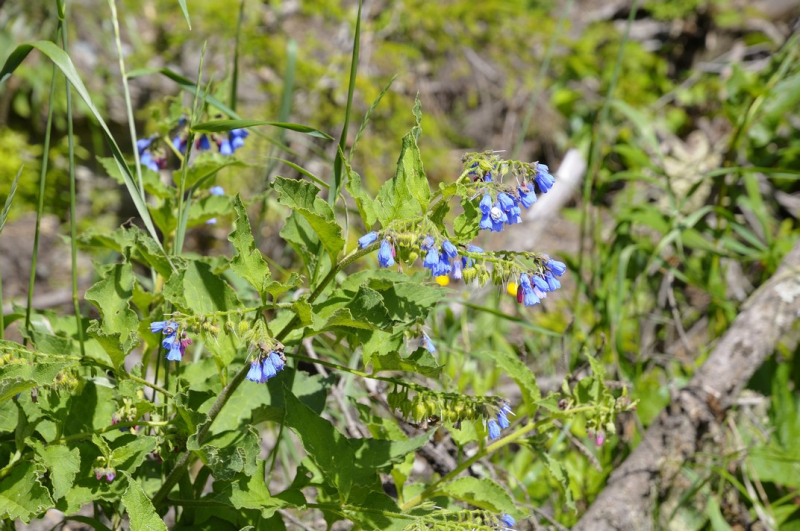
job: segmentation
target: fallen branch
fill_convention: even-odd
[[[800,242],[786,256],[777,272],[746,301],[739,315],[686,387],[682,389],[646,432],[642,442],[621,466],[612,473],[606,487],[574,528],[578,530],[648,530],[660,527],[659,523],[653,521],[653,509],[659,495],[669,485],[684,463],[693,457],[703,441],[705,434],[721,429],[727,410],[735,404],[740,391],[757,369],[775,349],[778,342],[800,315]]]

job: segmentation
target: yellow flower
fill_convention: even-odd
[[[507,290],[508,294],[512,296],[516,296],[517,295],[518,287],[516,283],[514,282],[509,282],[507,286]]]
[[[435,279],[437,283],[441,286],[448,286],[450,281],[449,276],[445,275],[441,275],[443,276],[437,276]]]

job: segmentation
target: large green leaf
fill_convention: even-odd
[[[329,205],[318,195],[319,189],[311,183],[278,177],[273,185],[280,195],[279,202],[303,216],[316,233],[333,261],[344,246],[341,226],[336,222],[333,211]]]
[[[299,438],[309,457],[324,474],[325,481],[338,490],[340,501],[343,503],[347,501],[353,483],[355,472],[355,454],[346,437],[339,432],[331,423],[321,417],[297,399],[288,388],[284,387],[284,398],[286,410],[285,423]]]
[[[393,351],[385,354],[376,352],[373,352],[368,355],[365,351],[364,357],[372,362],[373,373],[389,370],[394,371],[398,371],[416,372],[434,378],[440,374],[442,367],[438,365],[436,358],[429,352],[423,348],[419,348],[406,357],[402,357],[398,351]]]
[[[53,502],[48,491],[39,481],[39,475],[46,471],[41,465],[30,462],[22,462],[13,468],[9,474],[0,483],[0,520],[8,518],[12,520],[19,519],[26,523],[30,522],[31,518],[40,515],[47,509],[53,506]]]
[[[257,120],[229,119],[224,120],[215,120],[198,123],[192,126],[192,131],[198,133],[213,133],[224,132],[236,129],[267,125],[280,128],[307,134],[314,137],[332,139],[332,137],[311,127],[299,124],[291,123]]]
[[[138,343],[138,337],[136,333],[138,326],[138,319],[136,314],[130,307],[130,300],[132,296],[135,278],[130,263],[123,263],[112,266],[101,279],[86,292],[85,298],[97,307],[102,317],[102,321],[93,321],[88,331],[91,336],[98,340],[109,355],[116,367],[121,367],[125,357]]]
[[[38,460],[46,467],[50,474],[50,478],[53,485],[53,496],[56,500],[62,497],[69,491],[80,468],[80,453],[77,447],[70,449],[65,446],[52,446],[44,447],[39,441],[35,441],[34,447]]]
[[[101,127],[101,131],[107,142],[129,193],[138,212],[151,236],[158,242],[158,235],[150,217],[148,209],[144,199],[140,194],[132,174],[119,147],[109,129],[93,102],[88,91],[83,83],[68,54],[63,50],[50,41],[40,41],[17,46],[7,59],[0,73],[0,85],[4,82],[22,62],[33,49],[37,49],[48,57],[63,73],[86,104],[90,111]]]
[[[122,496],[122,501],[129,515],[131,529],[153,531],[167,531],[167,527],[163,520],[157,514],[151,500],[146,494],[139,482],[127,472],[123,472],[128,482],[128,488]]]
[[[260,450],[260,438],[254,427],[248,427],[244,432],[237,430],[220,433],[204,441],[203,446],[198,446],[196,436],[190,437],[187,445],[188,449],[194,451],[211,470],[216,480],[228,480],[240,473],[249,476],[257,471],[257,460]]]
[[[415,452],[429,441],[435,430],[431,430],[414,438],[396,441],[377,439],[349,439],[359,467],[384,472],[388,472],[393,465],[403,462],[408,454]]]
[[[271,280],[271,274],[268,265],[260,251],[256,247],[246,209],[238,194],[233,205],[236,216],[228,238],[238,253],[231,261],[231,268],[240,276],[249,282],[261,296],[263,301],[266,288]]]
[[[235,291],[222,279],[217,275],[213,273],[210,265],[197,261],[189,261],[185,268],[171,276],[164,287],[164,298],[185,312],[199,314],[233,310],[241,306]]]
[[[0,368],[0,402],[4,402],[17,394],[33,387],[51,385],[58,373],[74,363],[75,362],[66,362],[46,363],[38,362],[34,364],[6,364]],[[14,344],[12,342],[0,341],[0,347],[4,343],[9,343]]]
[[[439,489],[442,493],[489,511],[497,513],[507,513],[512,514],[517,513],[516,507],[512,498],[505,489],[489,478],[461,477],[446,484]]]
[[[375,200],[364,190],[360,175],[354,171],[348,170],[348,178],[345,183],[345,187],[355,201],[360,214],[368,230],[377,220],[377,215],[375,209]],[[345,169],[349,170],[349,165],[345,160]]]

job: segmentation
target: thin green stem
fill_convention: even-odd
[[[70,235],[71,257],[71,282],[73,306],[76,320],[76,328],[82,357],[85,357],[85,341],[78,288],[77,257],[77,224],[76,201],[76,180],[74,150],[74,139],[71,88],[70,81],[66,80],[65,85],[67,112],[68,140],[68,156],[70,187]],[[61,33],[62,48],[68,53],[67,32],[66,27]]]
[[[198,445],[202,443],[212,424],[232,394],[244,380],[250,368],[247,363],[222,390],[208,412],[206,421],[200,429],[197,437]],[[356,260],[372,252],[378,248],[378,244],[374,243],[366,248],[355,250],[341,260],[320,283],[309,297],[308,302],[312,303],[322,294],[327,284],[331,282],[339,271]],[[192,452],[185,451],[179,458],[174,467],[165,480],[162,486],[152,498],[153,504],[158,507],[165,499],[185,471],[185,467]],[[300,321],[296,314],[274,338],[280,341],[293,331]]]
[[[566,18],[572,7],[573,0],[568,0],[563,6],[557,25],[557,27],[550,40],[542,67],[539,71],[536,79],[534,89],[528,102],[526,110],[515,145],[512,151],[511,159],[517,159],[523,142],[528,130],[536,104],[544,82],[544,79],[548,71],[551,60],[553,56],[557,39],[561,33]]]
[[[72,441],[90,438],[96,434],[100,434],[116,430],[122,428],[138,426],[151,427],[161,427],[169,425],[171,421],[142,421],[122,422],[110,425],[100,429],[86,432],[82,432],[58,439],[50,443],[51,445],[60,444]]]
[[[132,374],[127,374],[126,377],[141,384],[151,388],[161,393],[167,397],[171,399],[174,395],[170,392],[163,388],[142,378],[139,377]]]
[[[40,175],[37,210],[37,216],[35,226],[35,230],[28,289],[25,325],[27,331],[30,337],[32,330],[31,324],[32,302],[35,283],[41,228],[41,220],[43,216],[44,204],[44,198],[46,186],[46,177],[48,165],[51,133],[53,116],[57,68],[54,62],[52,69],[51,82],[49,96],[48,113],[43,151],[42,163]],[[58,29],[58,35],[63,29],[63,24],[59,20]]]
[[[634,0],[625,28],[623,36],[615,62],[611,80],[608,87],[598,118],[595,124],[590,145],[587,165],[588,169],[584,183],[582,194],[583,209],[581,217],[577,277],[579,288],[575,290],[575,296],[574,305],[576,315],[580,310],[580,298],[581,288],[586,288],[586,281],[583,276],[583,270],[586,257],[585,245],[588,228],[591,206],[591,198],[600,161],[601,134],[608,119],[611,100],[616,89],[626,46],[629,39],[630,28],[638,10],[639,0]]]
[[[239,68],[240,36],[244,12],[244,6],[245,0],[241,0],[240,3],[236,30],[233,63],[233,69],[231,81],[231,86],[229,98],[229,108],[234,111],[236,110],[237,100]]]

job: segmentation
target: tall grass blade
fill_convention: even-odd
[[[51,136],[55,94],[57,69],[54,63],[52,69],[48,108],[48,113],[43,151],[42,162],[39,183],[37,210],[37,215],[35,225],[35,230],[29,277],[29,283],[27,297],[25,327],[30,336],[31,328],[31,319],[33,294],[35,283],[40,238],[41,220],[43,216],[44,204],[44,197],[46,186],[46,177],[49,159],[50,140]],[[63,29],[61,22],[59,22],[58,30],[59,34]]]
[[[235,111],[237,102],[239,67],[240,38],[244,9],[244,0],[241,0],[240,4],[235,39],[233,66],[229,102],[230,108]]]
[[[76,328],[82,357],[85,356],[85,344],[78,286],[77,259],[77,224],[76,201],[76,181],[74,147],[73,114],[72,110],[71,85],[67,80],[65,86],[67,110],[68,142],[68,158],[70,185],[70,228],[72,301],[76,320]],[[61,33],[62,48],[68,53],[67,32],[66,30]],[[121,48],[120,49],[120,61],[122,61]]]
[[[359,0],[359,4],[354,39],[347,99],[344,122],[339,142],[339,149],[334,164],[334,169],[333,180],[328,199],[331,206],[335,204],[341,187],[343,162],[343,154],[347,140],[353,96],[355,88],[360,49],[361,16],[363,0]]]
[[[3,209],[0,215],[0,234],[1,234],[9,213],[11,205],[23,168],[24,167],[20,167],[14,180],[13,181]],[[4,331],[5,329],[4,314],[1,307],[0,310],[0,340],[4,339]],[[2,306],[3,295],[2,282],[2,270],[0,270],[0,306]]]
[[[573,0],[568,0],[563,7],[557,25],[557,27],[549,42],[544,61],[537,75],[534,88],[527,105],[524,117],[511,155],[511,159],[517,159],[523,142],[528,131],[534,110],[552,59],[558,37],[561,35],[566,18],[572,7]]]
[[[191,31],[191,23],[189,14],[188,9],[186,4],[186,0],[178,0],[186,21],[189,28]]]
[[[160,247],[162,245],[143,198],[140,193],[122,152],[113,137],[107,125],[94,104],[90,95],[68,55],[59,47],[48,41],[38,41],[33,43],[21,45],[14,49],[0,71],[0,84],[4,83],[33,49],[37,49],[51,60],[64,74],[84,101],[94,117],[101,126],[101,131],[111,150],[132,200],[149,233],[156,241]]]
[[[381,91],[369,108],[363,119],[347,158],[348,162],[351,162],[357,145],[370,119],[372,113],[398,76],[396,73]]]

